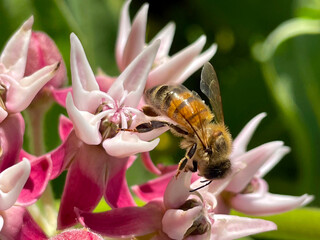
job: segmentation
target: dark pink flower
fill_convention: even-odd
[[[157,139],[150,142],[141,140],[137,134],[124,131],[116,131],[120,128],[126,129],[133,126],[137,118],[142,119],[144,115],[136,108],[142,96],[148,74],[160,43],[156,42],[143,51],[120,75],[105,92],[101,90],[86,58],[85,53],[78,38],[72,33],[71,38],[71,61],[72,83],[72,94],[68,93],[66,104],[67,111],[71,121],[61,117],[60,134],[64,141],[61,146],[48,155],[53,163],[53,168],[51,178],[57,177],[63,170],[68,169],[68,173],[59,211],[58,220],[58,229],[63,229],[76,223],[74,206],[84,211],[92,211],[103,196],[111,207],[131,206],[135,205],[127,185],[125,177],[125,172],[135,159],[134,154],[149,151],[157,145],[159,140]]]
[[[217,202],[214,195],[204,197],[198,194],[190,194],[190,185],[191,173],[182,173],[178,178],[172,177],[166,189],[163,200],[153,200],[142,207],[129,207],[117,209],[101,213],[90,213],[77,210],[77,214],[81,224],[86,227],[107,237],[132,237],[147,236],[151,239],[167,240],[176,239],[209,239],[213,240],[218,239],[234,239],[265,231],[275,230],[277,226],[273,223],[265,220],[245,218],[235,216],[214,214],[214,210]]]

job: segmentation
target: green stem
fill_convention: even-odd
[[[27,125],[30,153],[39,156],[46,152],[45,146],[44,125],[45,116],[48,110],[52,106],[53,101],[49,95],[44,91],[37,97],[30,106],[26,109],[25,114]],[[55,232],[56,227],[57,211],[55,207],[55,201],[51,185],[49,183],[46,189],[43,193],[41,197],[34,206],[28,208],[30,213],[37,222],[42,228],[48,236],[52,236]]]

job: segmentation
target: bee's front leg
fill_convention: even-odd
[[[188,170],[193,172],[197,168],[196,161],[193,162],[193,168],[192,170],[188,167],[187,166],[188,161],[192,159],[196,151],[197,147],[197,143],[194,143],[188,150],[184,158],[180,160],[176,175],[177,178],[179,174],[180,174],[182,170],[188,171]]]
[[[188,135],[189,133],[178,126],[174,125],[174,124],[163,121],[158,121],[154,120],[149,122],[143,123],[135,127],[137,128],[133,129],[120,129],[117,131],[128,131],[133,132],[144,133],[152,131],[152,130],[167,126],[171,128],[177,132],[183,135]]]

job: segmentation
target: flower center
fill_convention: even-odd
[[[198,218],[195,219],[192,225],[186,232],[184,235],[184,239],[185,238],[188,236],[197,235],[201,235],[207,232],[210,228],[211,224],[208,220],[203,211],[199,214]],[[183,205],[178,208],[185,211],[198,206],[202,206],[202,203],[199,202],[194,199],[188,199]]]
[[[98,108],[96,112],[96,114],[98,114],[104,112],[106,113],[106,116],[101,119],[101,121],[99,129],[102,135],[103,139],[110,138],[114,137],[119,129],[126,129],[131,126],[133,116],[134,116],[130,110],[122,104],[120,99],[120,102],[103,102]]]

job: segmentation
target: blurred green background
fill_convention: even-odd
[[[269,141],[282,140],[293,149],[266,177],[270,185],[270,192],[295,195],[307,193],[315,195],[316,199],[311,205],[316,206],[320,205],[320,86],[320,1],[305,0],[295,1],[284,0],[256,1],[250,0],[236,1],[224,0],[172,1],[164,0],[162,1],[150,1],[147,31],[147,41],[170,21],[176,22],[176,33],[170,53],[173,54],[193,42],[203,33],[207,36],[206,48],[214,42],[218,43],[218,51],[211,61],[219,77],[226,123],[234,137],[250,119],[259,113],[264,112],[268,114],[261,124],[249,145],[252,148]],[[69,55],[70,49],[69,38],[70,32],[75,32],[82,42],[91,65],[95,71],[100,66],[108,75],[117,75],[118,71],[115,63],[114,50],[120,11],[123,1],[117,0],[0,0],[0,46],[3,47],[8,38],[32,13],[35,17],[34,30],[44,31],[54,39],[62,54],[69,70]],[[167,133],[162,136],[160,146],[151,153],[155,163],[177,163],[184,153],[178,149],[178,140]],[[46,122],[47,150],[51,150],[59,144],[57,124],[59,114],[66,112],[56,104],[47,115]],[[154,176],[148,173],[137,160],[128,173],[129,185],[141,183]],[[199,92],[200,70],[184,83],[187,87]],[[133,0],[130,9],[132,18],[145,1]],[[55,181],[57,197],[61,192],[63,177]]]

